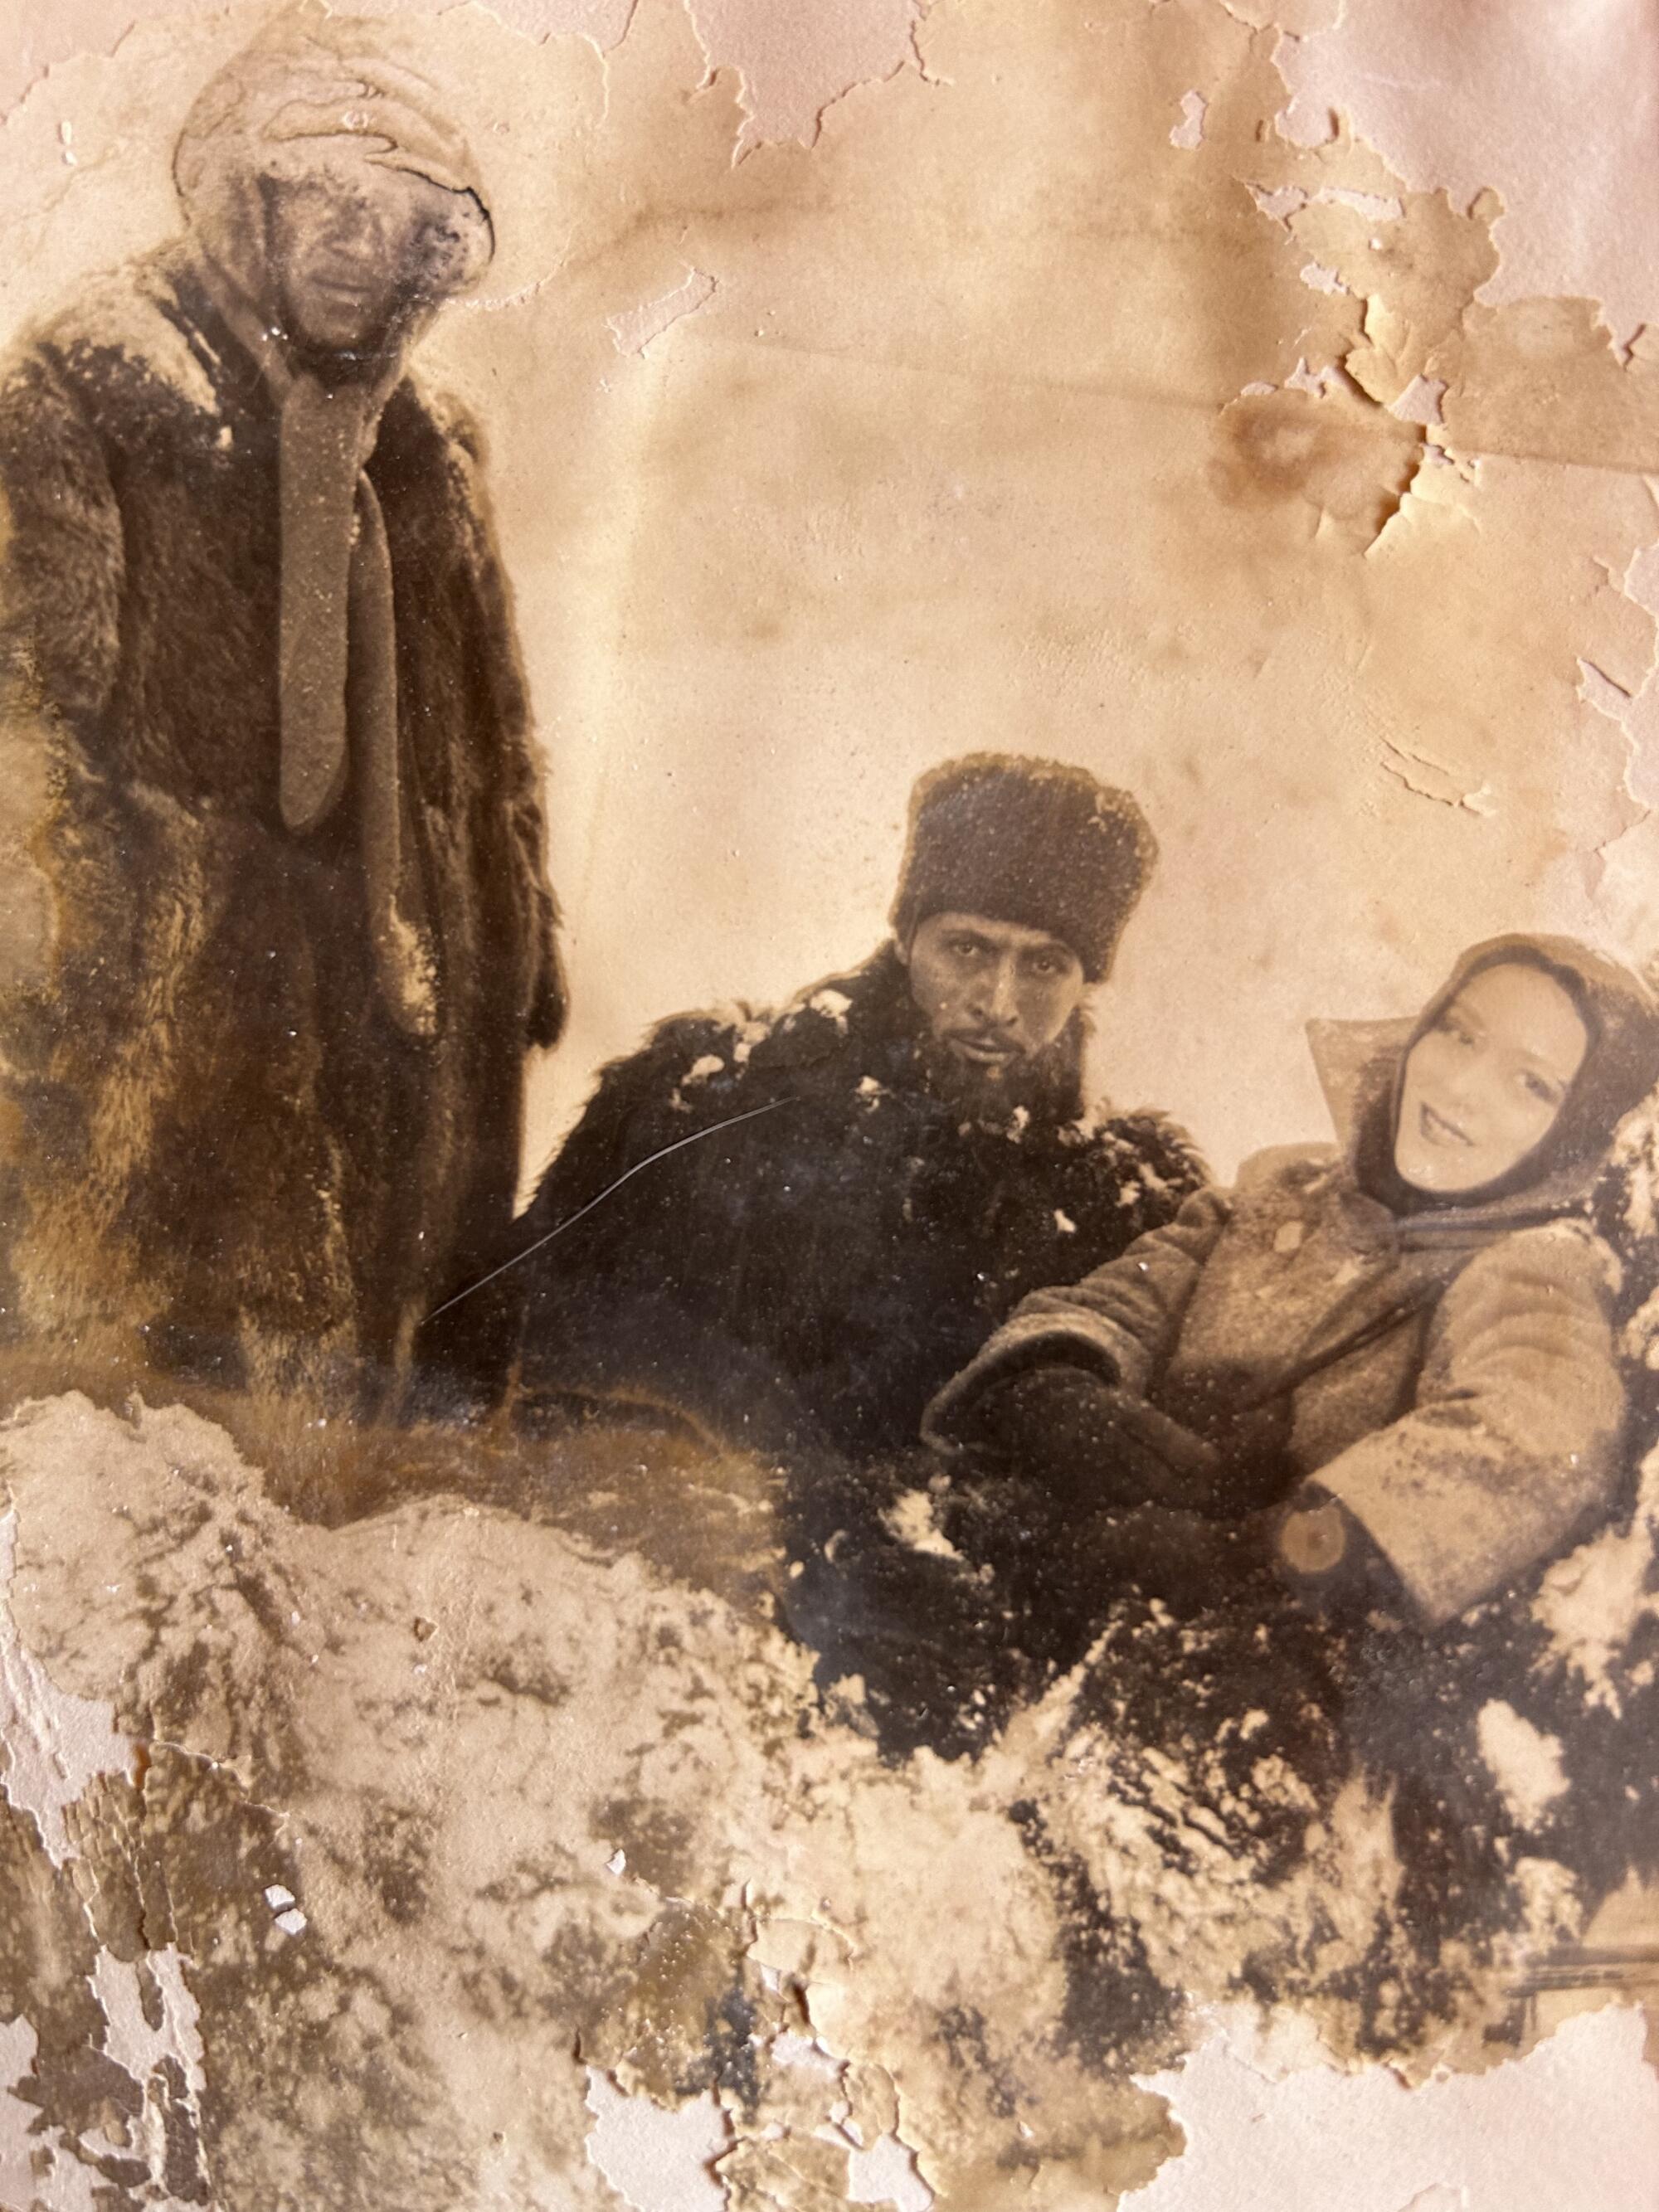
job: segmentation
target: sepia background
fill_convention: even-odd
[[[1644,957],[1659,947],[1638,694],[1653,655],[1641,556],[1659,532],[1644,468],[1659,463],[1659,391],[1638,331],[1659,219],[1642,121],[1659,68],[1630,8],[1551,34],[1575,71],[1553,76],[1538,27],[1468,27],[1423,115],[1394,118],[1409,180],[1332,122],[1320,48],[1208,1],[947,6],[871,9],[872,50],[897,71],[826,106],[815,144],[757,143],[738,71],[707,69],[691,13],[643,0],[624,43],[526,40],[481,10],[410,11],[410,56],[453,89],[488,174],[501,249],[483,295],[450,311],[422,367],[481,417],[549,764],[553,872],[566,910],[576,1013],[567,1044],[536,1076],[528,1166],[544,1159],[600,1061],[669,1011],[733,997],[769,1001],[866,952],[883,928],[910,781],[935,759],[984,744],[1079,759],[1141,797],[1164,858],[1099,1006],[1095,1078],[1120,1105],[1161,1104],[1188,1121],[1224,1173],[1259,1145],[1325,1133],[1301,1028],[1310,1016],[1398,1013],[1418,1005],[1460,945],[1503,928],[1563,927]],[[137,23],[118,54],[61,60],[10,118],[6,325],[174,226],[166,155],[193,88],[258,15],[242,9]],[[1464,118],[1522,97],[1492,164],[1535,155],[1547,220],[1518,228],[1497,190],[1474,193]],[[858,48],[817,57],[786,9],[769,128],[805,131]],[[1605,328],[1591,301],[1510,300],[1505,256],[1532,252],[1568,283],[1626,273]],[[1406,28],[1399,6],[1352,12],[1345,39]],[[1455,192],[1432,191],[1440,147],[1456,149]]]
[[[477,412],[548,763],[551,869],[567,916],[574,1024],[535,1078],[526,1172],[545,1159],[604,1060],[678,1007],[779,996],[867,952],[883,929],[912,780],[935,760],[984,744],[1079,760],[1138,794],[1163,856],[1098,1008],[1094,1076],[1120,1105],[1158,1104],[1188,1122],[1222,1174],[1258,1146],[1326,1133],[1302,1028],[1310,1017],[1409,1011],[1468,942],[1504,928],[1564,927],[1644,960],[1659,951],[1659,726],[1646,693],[1659,600],[1659,8],[1648,0],[1462,10],[1418,0],[499,0],[495,9],[389,4],[479,152],[501,250],[481,295],[447,311],[420,366]],[[542,1937],[525,1865],[574,1899],[566,1959],[623,1937],[610,1845],[626,1827],[634,1881],[693,1901],[627,2000],[664,2044],[649,2064],[612,2019],[583,2056],[672,2102],[678,2014],[723,1896],[684,1874],[741,1846],[777,1878],[767,1972],[813,1971],[830,2044],[877,2053],[904,2092],[930,2173],[1003,2172],[1012,2151],[909,2015],[947,1983],[939,1940],[1001,1881],[1016,1904],[964,1966],[1007,2044],[1053,2009],[1057,1934],[996,1805],[1024,1790],[1040,1725],[991,1778],[889,1777],[814,1746],[787,1784],[835,1818],[791,1859],[775,1800],[805,1669],[786,1681],[768,1759],[741,1732],[743,1638],[625,1561],[606,1571],[489,1516],[461,1533],[427,1503],[384,1533],[294,1531],[227,1444],[167,1408],[127,1429],[63,1405],[37,1427],[21,1559],[43,1587],[59,1553],[112,1591],[151,1572],[231,1686],[189,1741],[219,1787],[307,1808],[310,1912],[378,2067],[434,2060],[465,2119],[433,2120],[489,2161],[407,2182],[404,2204],[612,2203],[564,2154],[610,2093],[554,2078],[509,1971]],[[1221,2129],[1249,2081],[1284,2157],[1264,2203],[1366,2211],[1613,2211],[1659,2130],[1659,2095],[1628,2013],[1575,2027],[1537,2097],[1501,2070],[1369,2119],[1267,2077],[1316,2046],[1212,2044],[1184,2089]],[[167,159],[192,96],[267,9],[24,3],[3,142],[8,222],[0,338],[176,224]],[[284,1798],[241,1707],[279,1683],[300,1708],[316,1654],[272,1656],[213,1612],[209,1538],[84,1532],[145,1486],[197,1500],[292,1577],[293,1618],[373,1619],[357,1687],[305,1711],[332,1758]],[[1067,2212],[1144,2182],[1147,2212],[1236,2204],[1224,2159],[1194,2126],[1182,2159],[1147,2094],[1055,2064],[1029,2199]],[[352,1887],[376,1850],[440,1808],[425,1881],[445,1950],[430,1984]],[[125,1632],[17,1598],[58,1680],[102,1699]],[[444,1674],[419,1729],[392,1695],[392,1639],[415,1612],[444,1639],[464,1613],[474,1674]],[[283,2128],[248,2093],[241,2190],[298,2204]],[[531,1653],[573,1685],[545,1742],[495,1709]],[[134,2075],[189,2009],[125,2013],[101,1990]],[[897,2144],[900,2108],[874,2057],[853,2092],[869,2142]],[[765,2111],[809,2136],[820,2112],[781,2062]],[[902,2145],[856,2200],[921,2206]],[[861,1984],[811,1916],[825,1896],[866,1942]],[[699,2206],[712,2094],[672,2201]],[[1314,2150],[1343,2126],[1347,2180],[1321,2185]],[[1109,2109],[1118,2148],[1103,2163],[1073,2138]],[[799,2175],[734,2203],[817,2203]],[[374,2155],[414,2157],[393,2112]],[[1233,1909],[1225,1868],[1192,1911]],[[253,1898],[270,1870],[252,1850],[234,1874]]]

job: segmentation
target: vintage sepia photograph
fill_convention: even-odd
[[[1345,0],[19,0],[0,60],[9,213],[0,319],[0,2212],[1644,2212],[1659,2193],[1659,8]]]

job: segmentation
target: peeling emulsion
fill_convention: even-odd
[[[52,1863],[59,1868],[76,1855],[64,1824],[65,1809],[77,1802],[94,1778],[102,1773],[125,1774],[131,1769],[134,1747],[115,1729],[107,1704],[63,1694],[17,1636],[9,1594],[15,1571],[17,1523],[15,1509],[0,1516],[0,1748],[4,1751],[3,1786],[8,1803],[33,1819]]]
[[[714,279],[702,270],[688,270],[682,283],[663,296],[646,302],[632,312],[607,318],[618,352],[641,356],[676,322],[705,305],[717,289]]]

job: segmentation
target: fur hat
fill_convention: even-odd
[[[1098,782],[1081,766],[1000,754],[976,753],[943,764],[922,776],[912,793],[908,840],[890,922],[902,944],[928,916],[944,911],[973,914],[1044,931],[1075,951],[1091,983],[1108,973],[1119,937],[1149,878],[1157,854],[1156,841],[1139,805],[1128,793]]]

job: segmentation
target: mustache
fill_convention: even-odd
[[[1036,1121],[1057,1125],[1075,1117],[1082,1104],[1082,1071],[1085,1030],[1079,1010],[1055,1040],[1035,1053],[1017,1052],[997,1066],[976,1066],[958,1057],[945,1040],[927,1033],[917,1040],[917,1056],[929,1089],[938,1096],[977,1117],[1004,1123],[1021,1107]],[[977,1037],[978,1032],[954,1032]]]

